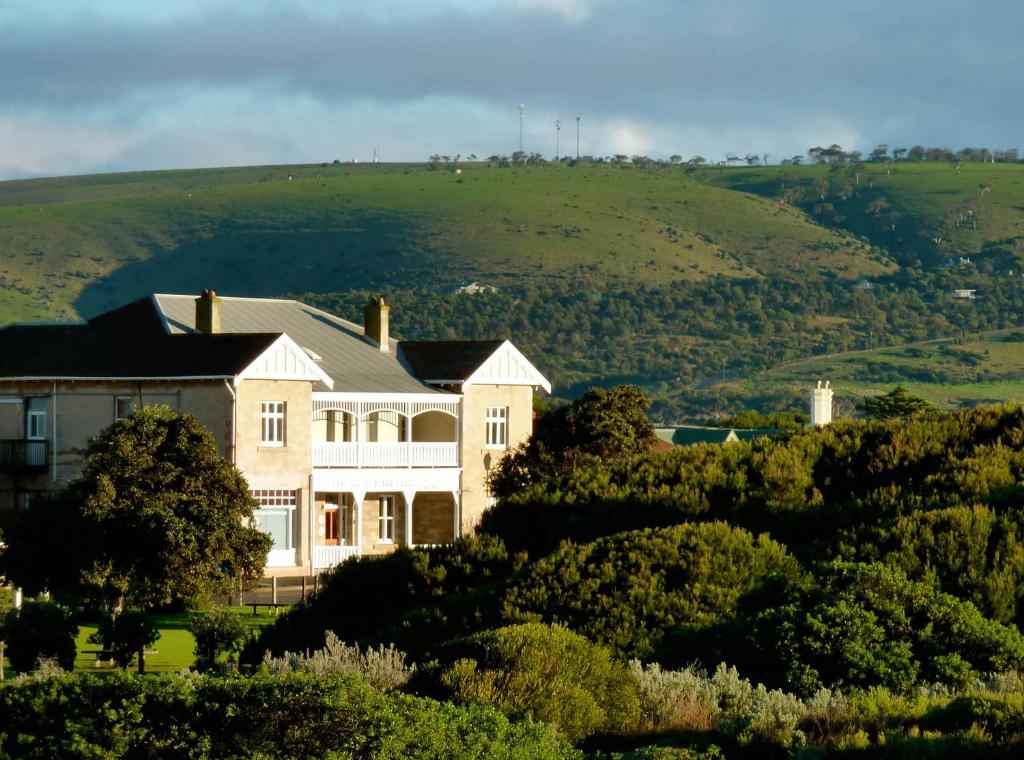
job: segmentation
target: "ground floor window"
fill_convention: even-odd
[[[270,535],[273,540],[272,550],[294,550],[294,513],[296,505],[296,491],[280,489],[261,489],[251,491],[252,496],[259,502],[260,506],[254,512],[254,518],[259,528]]]
[[[395,506],[395,496],[381,496],[379,499],[379,534],[381,543],[394,543]]]

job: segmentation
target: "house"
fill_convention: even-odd
[[[741,428],[694,426],[655,428],[655,434],[659,441],[673,445],[718,444],[726,444],[741,441],[750,441],[760,437],[775,435],[779,431],[772,429],[747,429]]]
[[[486,474],[506,452],[532,433],[532,397],[538,387],[550,391],[550,383],[510,341],[394,342],[389,335],[389,308],[382,297],[369,300],[361,326],[294,300],[219,297],[211,290],[199,296],[155,294],[81,323],[13,325],[0,330],[0,512],[27,505],[36,494],[61,487],[80,471],[89,439],[139,405],[164,404],[193,414],[212,432],[222,453],[241,469],[260,505],[255,519],[274,538],[267,574],[280,575],[314,573],[357,555],[389,552],[398,546],[447,543],[473,527],[489,504]]]
[[[954,289],[953,294],[954,299],[965,300],[976,300],[976,289]]]

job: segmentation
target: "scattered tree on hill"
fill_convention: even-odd
[[[238,591],[239,587],[252,587],[261,576],[272,539],[252,524],[255,502],[241,473],[218,453],[213,436],[191,415],[178,413],[167,407],[146,407],[113,424],[89,444],[84,471],[59,494],[20,513],[8,529],[0,556],[0,571],[10,581],[32,593],[47,589],[59,597],[82,598],[115,620],[128,606],[145,611],[175,601]],[[139,668],[144,669],[144,651],[139,649]]]
[[[906,417],[934,410],[934,406],[921,397],[911,394],[906,387],[899,385],[886,394],[865,400],[864,404],[860,407],[868,416],[874,419],[889,419],[899,417]]]

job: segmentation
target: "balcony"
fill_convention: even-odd
[[[388,443],[354,442],[314,443],[313,450],[313,466],[327,468],[392,468],[415,467],[457,467],[459,463],[458,443],[454,442],[410,442]]]
[[[1,439],[0,444],[0,470],[46,471],[48,464],[48,442],[44,440],[10,439]]]
[[[338,545],[340,546],[314,546],[312,554],[312,569],[314,573],[333,567],[347,560],[360,556],[360,548],[355,546]]]

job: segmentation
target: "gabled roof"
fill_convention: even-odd
[[[398,361],[393,352],[383,352],[375,345],[364,339],[362,326],[294,300],[228,297],[220,297],[222,335],[240,333],[270,331],[286,334],[312,358],[324,373],[332,379],[334,392],[435,393],[440,392],[424,384],[414,376]],[[152,297],[158,314],[171,334],[195,334],[195,296],[158,294]],[[329,387],[322,383],[315,390],[325,390]]]
[[[252,334],[225,336],[152,334],[142,325],[132,325],[131,316],[138,316],[134,309],[124,313],[125,321],[109,320],[71,325],[12,325],[0,330],[0,378],[80,379],[217,378],[231,378],[246,369],[282,336],[274,334]]]
[[[757,429],[727,428],[696,426],[681,426],[673,428],[656,428],[655,433],[658,439],[666,443],[677,445],[691,445],[703,443],[714,444],[721,444],[739,441],[749,441],[759,437],[774,435],[779,431],[772,429]]]
[[[461,382],[467,379],[503,344],[503,340],[483,340],[479,341],[403,341],[400,345],[400,356],[416,376],[428,382],[456,381]]]
[[[476,384],[515,385],[539,386],[550,392],[551,384],[524,355],[508,340],[491,340],[487,341],[414,341],[402,342],[400,347],[401,357],[415,374],[425,382],[437,384],[459,384],[465,387]]]

